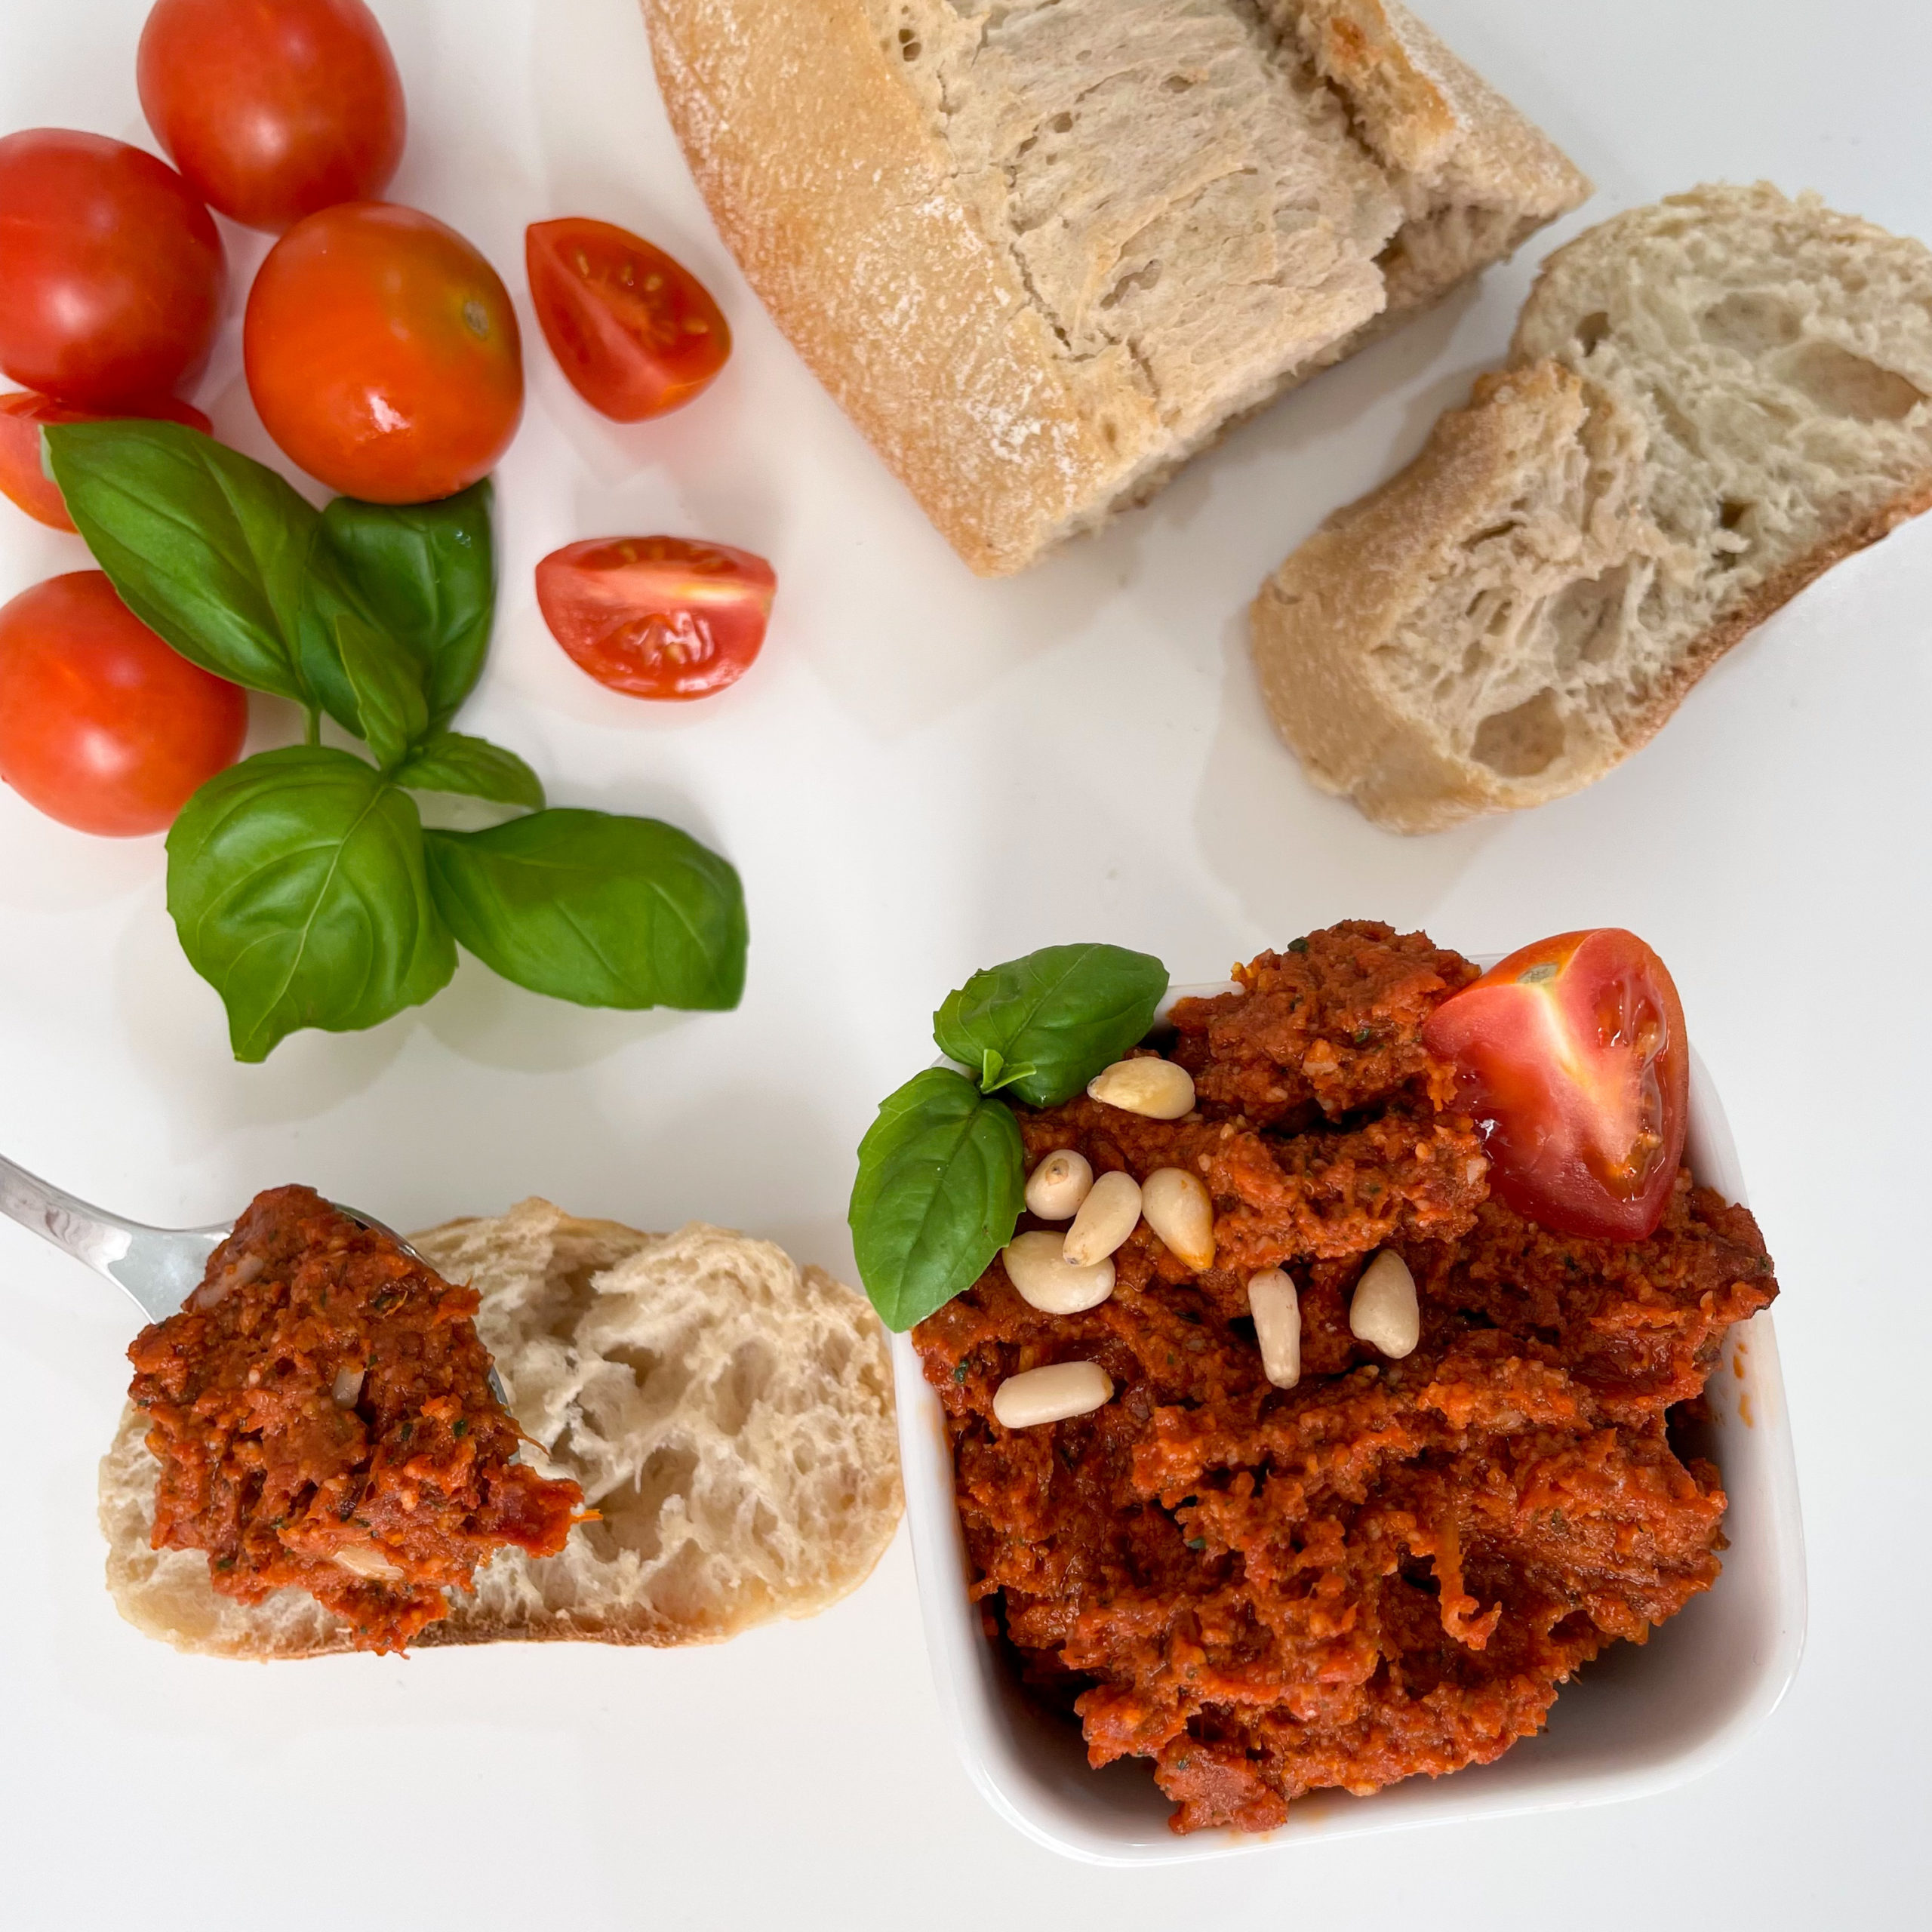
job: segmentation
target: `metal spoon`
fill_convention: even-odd
[[[177,1312],[202,1280],[210,1255],[232,1232],[232,1222],[184,1229],[161,1229],[128,1220],[77,1198],[0,1156],[0,1211],[120,1286],[152,1322]],[[367,1229],[393,1239],[405,1254],[420,1262],[423,1258],[399,1234],[361,1211],[337,1203],[338,1210]],[[508,1399],[493,1365],[488,1376],[492,1393],[508,1412]]]

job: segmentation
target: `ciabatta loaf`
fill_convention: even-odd
[[[890,1364],[883,1330],[864,1298],[816,1269],[801,1269],[774,1244],[698,1223],[666,1237],[568,1215],[534,1199],[497,1218],[456,1222],[411,1239],[447,1278],[472,1283],[483,1298],[476,1320],[540,1469],[577,1480],[598,1519],[576,1525],[561,1555],[543,1560],[506,1549],[478,1571],[473,1594],[455,1593],[451,1612],[414,1640],[420,1647],[505,1639],[583,1639],[657,1646],[720,1640],[776,1616],[808,1617],[857,1587],[890,1543],[902,1507]],[[156,1463],[144,1444],[147,1418],[130,1406],[100,1475],[109,1590],[131,1623],[185,1651],[266,1660],[351,1650],[349,1629],[304,1592],[284,1589],[252,1607],[212,1589],[203,1553],[150,1548]]]
[[[1433,831],[1485,811],[1537,804],[1581,788],[1649,739],[1721,654],[1831,565],[1932,505],[1932,251],[1764,184],[1705,188],[1614,217],[1554,254],[1521,315],[1508,370],[1479,381],[1470,405],[1443,417],[1411,468],[1328,521],[1266,584],[1253,611],[1253,645],[1269,710],[1318,785],[1349,795],[1372,819],[1398,832]]]
[[[1555,147],[1392,0],[642,0],[669,116],[722,235],[782,328],[968,563],[983,574],[1009,573],[1148,494],[1232,422],[1510,251],[1533,229],[1578,203],[1589,185]]]

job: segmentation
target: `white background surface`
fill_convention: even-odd
[[[973,1795],[937,1722],[903,1534],[866,1589],[819,1620],[684,1654],[509,1647],[264,1669],[179,1657],[120,1623],[103,1589],[93,1482],[125,1386],[132,1312],[110,1288],[11,1226],[0,1226],[0,1385],[8,1401],[11,1523],[0,1549],[0,1919],[18,1926],[454,1924],[491,1927],[1054,1926],[1623,1927],[1638,1918],[1756,1927],[1924,1924],[1927,1895],[1925,1379],[1932,1325],[1923,1273],[1932,705],[1932,521],[1847,563],[1724,661],[1655,744],[1590,792],[1528,815],[1404,842],[1311,791],[1264,724],[1244,654],[1241,612],[1261,577],[1327,510],[1384,476],[1502,346],[1546,234],[1479,292],[1317,381],[1198,463],[1151,509],[1017,583],[969,578],[777,337],[719,247],[663,119],[630,0],[377,0],[409,91],[412,137],[393,195],[450,220],[490,254],[524,306],[532,405],[500,481],[501,614],[492,666],[463,721],[528,755],[560,801],[662,813],[716,842],[744,873],[754,939],[743,1008],[712,1017],[598,1015],[539,1001],[468,963],[435,1003],[364,1036],[298,1035],[260,1069],[229,1063],[219,1003],[183,963],[163,909],[160,842],[88,840],[0,792],[0,1148],[80,1192],[158,1222],[206,1221],[293,1177],[410,1227],[545,1192],[577,1211],[660,1227],[700,1215],[764,1233],[848,1275],[849,1156],[878,1097],[930,1057],[925,1016],[971,969],[1057,940],[1102,937],[1158,952],[1186,980],[1342,915],[1380,916],[1474,951],[1584,924],[1627,923],[1666,953],[1728,1110],[1786,1294],[1777,1312],[1804,1493],[1813,1595],[1809,1654],[1786,1706],[1722,1770],[1663,1799],[1143,1873],[1088,1870],[1028,1845]],[[1592,174],[1597,198],[1556,233],[1706,177],[1766,177],[1932,237],[1932,8],[1891,0],[1427,0],[1426,17]],[[672,710],[607,696],[561,656],[534,608],[534,560],[574,537],[661,529],[732,541],[771,556],[782,586],[773,635],[755,675],[724,698]],[[520,273],[524,224],[568,212],[615,219],[671,248],[718,293],[739,346],[717,388],[668,423],[620,430],[579,404],[531,328]],[[133,78],[143,0],[0,0],[0,128],[68,125],[146,142]],[[5,510],[0,597],[86,561],[80,546]],[[263,454],[229,335],[198,395],[229,440]],[[285,742],[291,721],[257,700],[257,742]],[[229,230],[238,284],[263,244]]]

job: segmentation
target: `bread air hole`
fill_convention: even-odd
[[[1580,352],[1587,358],[1610,334],[1610,323],[1607,312],[1592,312],[1581,318],[1576,330],[1576,340]]]
[[[1701,331],[1709,342],[1752,358],[1796,340],[1801,331],[1800,318],[1788,303],[1777,297],[1758,292],[1739,291],[1727,296],[1705,311],[1700,320]]]
[[[663,1549],[662,1517],[665,1504],[672,1498],[688,1497],[698,1463],[697,1454],[682,1444],[665,1444],[654,1450],[634,1478],[597,1499],[600,1521],[585,1526],[587,1536],[600,1555],[608,1558],[620,1550],[634,1551],[648,1560],[658,1557]]]
[[[734,1351],[728,1370],[711,1390],[713,1418],[720,1432],[734,1437],[743,1429],[754,1407],[764,1397],[777,1365],[773,1351],[761,1342],[748,1340]]]
[[[1600,663],[1614,654],[1618,638],[1618,620],[1625,604],[1629,574],[1627,566],[1617,565],[1595,578],[1575,581],[1549,598],[1540,615],[1554,666],[1559,675],[1567,675],[1580,663]]]
[[[1866,423],[1901,421],[1927,400],[1925,393],[1906,378],[1832,343],[1814,340],[1782,358],[1778,372],[1783,380],[1826,413]]]
[[[1565,728],[1553,694],[1546,689],[1514,708],[1485,718],[1477,730],[1472,750],[1474,758],[1506,778],[1528,778],[1545,771],[1564,752]]]

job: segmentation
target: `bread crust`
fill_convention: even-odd
[[[1278,393],[1366,342],[1390,291],[1323,323],[1287,367],[1256,368],[1231,387],[1216,421],[1177,432],[1131,341],[1078,356],[1060,339],[1014,249],[961,187],[956,158],[887,51],[864,0],[641,0],[669,117],[721,235],[783,331],[963,559],[981,575],[1023,569],[1060,541],[1152,495],[1179,466]],[[1293,32],[1300,13],[1332,60],[1338,90],[1355,85],[1387,100],[1374,118],[1389,152],[1420,160],[1491,216],[1478,229],[1442,237],[1432,258],[1401,275],[1392,306],[1405,314],[1435,299],[1583,197],[1589,186],[1552,146],[1401,11],[1374,0],[1273,0],[1263,11]]]

